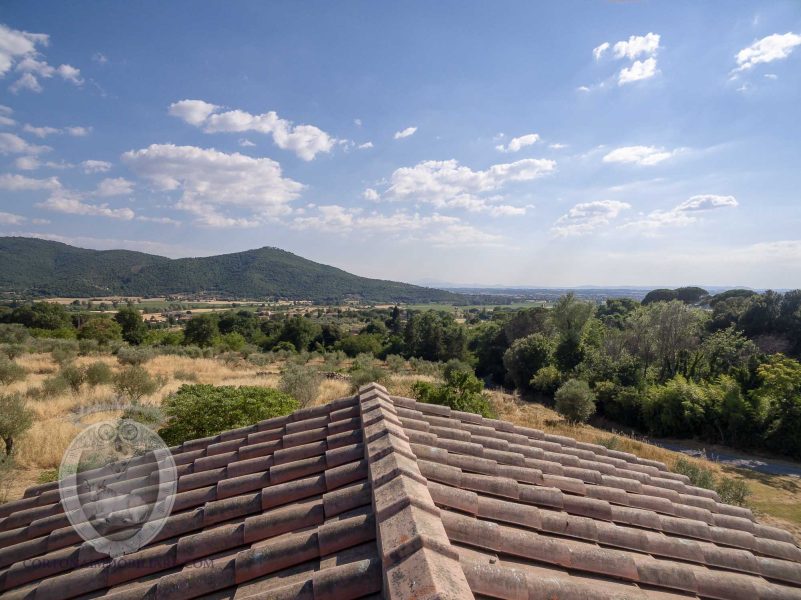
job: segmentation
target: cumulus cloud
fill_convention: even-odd
[[[557,220],[551,230],[554,235],[561,237],[584,235],[608,224],[624,210],[631,208],[629,203],[612,200],[601,200],[592,202],[576,204]]]
[[[501,197],[489,194],[496,192],[510,182],[532,181],[555,171],[556,162],[548,159],[525,159],[513,163],[497,164],[483,171],[475,171],[459,164],[457,160],[437,161],[424,161],[412,167],[398,168],[391,176],[389,189],[385,195],[389,200],[421,202],[427,202],[438,208],[459,208],[474,212],[487,212],[496,216],[504,214],[523,214],[525,209],[500,204]]]
[[[615,43],[613,51],[616,58],[627,58],[631,60],[635,60],[640,56],[652,56],[657,52],[660,42],[660,35],[650,32],[643,36],[630,36],[628,40]]]
[[[678,150],[669,150],[652,146],[645,146],[639,145],[633,146],[621,147],[611,151],[604,156],[602,160],[607,163],[621,163],[634,164],[642,166],[652,166],[664,161],[674,156]]]
[[[649,58],[643,61],[637,60],[628,68],[621,69],[618,78],[618,85],[625,85],[625,84],[650,78],[656,74],[657,70],[656,58]]]
[[[363,198],[369,201],[375,202],[380,200],[380,195],[375,189],[371,188],[366,188],[362,194]]]
[[[370,141],[368,141],[357,146],[358,149],[370,149],[374,147],[373,143]]]
[[[18,215],[10,213],[0,211],[0,225],[16,225],[21,224],[26,221],[25,217]]]
[[[626,59],[632,62],[629,66],[621,68],[618,74],[618,85],[622,85],[651,78],[658,73],[656,55],[660,47],[661,35],[650,32],[641,36],[632,35],[629,39],[616,42],[611,48],[615,59]],[[593,54],[597,62],[611,46],[607,41],[593,49]],[[579,91],[590,91],[586,86],[580,86]]]
[[[133,191],[134,183],[124,178],[120,177],[118,178],[107,178],[102,180],[98,185],[94,193],[94,195],[101,197],[110,197],[126,195],[130,195]]]
[[[496,146],[496,150],[506,153],[512,153],[517,152],[523,148],[534,144],[541,138],[537,133],[532,133],[517,137],[512,138],[506,146],[502,144]]]
[[[289,205],[304,188],[302,184],[283,176],[280,164],[268,158],[254,158],[237,153],[229,154],[212,149],[166,144],[153,144],[147,148],[123,153],[122,160],[133,172],[150,182],[156,190],[181,194],[175,207],[193,213],[201,224],[214,227],[249,227],[291,212]],[[247,213],[243,216],[227,215],[222,211],[237,211]]]
[[[68,64],[64,64],[54,67],[47,63],[42,56],[41,50],[49,45],[49,35],[40,33],[32,33],[13,29],[0,23],[0,77],[4,77],[11,72],[19,73],[19,77],[10,85],[10,90],[15,93],[25,90],[37,93],[43,91],[39,79],[47,79],[57,76],[76,85],[81,85],[83,81],[80,74],[80,70]]]
[[[39,146],[29,143],[22,138],[15,134],[9,133],[0,133],[0,155],[15,154],[21,154],[34,155],[49,151],[53,148],[46,146]]]
[[[604,42],[598,46],[593,49],[593,55],[596,61],[600,60],[604,53],[608,50],[610,46],[610,42]]]
[[[85,173],[89,174],[96,173],[101,173],[109,171],[113,165],[110,162],[98,160],[86,160],[81,163],[81,166]]]
[[[4,105],[0,105],[0,126],[6,126],[10,127],[16,125],[16,122],[11,116],[14,110],[9,107]]]
[[[643,217],[624,224],[622,228],[635,230],[647,233],[653,233],[665,227],[673,227],[686,226],[698,222],[700,214],[719,209],[738,207],[738,202],[734,196],[729,196],[707,194],[693,196],[671,209],[667,210],[654,210]]]
[[[74,215],[97,216],[123,220],[129,220],[133,219],[135,215],[134,211],[127,207],[121,208],[113,208],[106,204],[96,204],[85,202],[80,194],[68,190],[60,189],[53,192],[49,198],[43,202],[38,204],[39,207],[51,211]]]
[[[411,126],[399,131],[395,132],[394,139],[401,139],[406,138],[411,136],[419,129],[415,126]]]
[[[735,57],[738,66],[734,71],[743,71],[751,69],[756,65],[786,59],[801,42],[801,35],[791,32],[783,34],[773,34],[756,41],[749,46],[739,51]]]
[[[12,191],[25,191],[48,190],[52,191],[60,189],[61,185],[57,177],[52,177],[45,179],[38,179],[16,174],[2,174],[0,177],[0,189]]]
[[[307,161],[313,160],[317,154],[330,152],[337,140],[322,130],[312,125],[293,125],[290,121],[280,118],[275,111],[255,115],[241,110],[221,111],[222,107],[200,100],[181,100],[170,105],[169,114],[180,118],[189,124],[201,128],[207,133],[232,132],[241,133],[251,131],[271,136],[275,144],[280,148],[294,152],[300,158]]]

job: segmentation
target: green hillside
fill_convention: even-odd
[[[336,268],[311,261],[280,249],[267,247],[238,253],[199,258],[173,259],[125,250],[98,251],[73,247],[62,243],[38,239],[15,237],[0,237],[0,291],[26,295],[79,297],[120,295],[143,296],[158,296],[176,294],[206,294],[234,298],[262,298],[271,297],[320,301],[339,301],[350,297],[373,302],[439,302],[460,301],[460,295],[440,290],[396,282],[359,277]]]

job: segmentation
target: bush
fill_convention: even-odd
[[[51,352],[51,356],[56,363],[61,366],[73,361],[77,355],[76,349],[72,347],[64,345],[60,345],[53,348]]]
[[[91,364],[86,367],[85,378],[87,384],[92,387],[99,385],[111,384],[113,380],[113,373],[110,367],[106,363],[97,361]]]
[[[358,390],[362,386],[372,382],[381,383],[386,383],[388,379],[388,372],[379,365],[378,361],[370,354],[358,354],[354,361],[350,371],[351,384],[354,391]]]
[[[2,344],[0,347],[0,353],[4,354],[8,359],[13,360],[22,355],[26,352],[26,347],[22,344]]]
[[[572,423],[586,422],[595,412],[595,396],[586,381],[574,379],[570,379],[563,384],[557,391],[555,395],[556,402],[555,407],[556,411]]]
[[[386,357],[386,362],[387,366],[391,372],[396,373],[400,372],[406,366],[406,362],[404,358],[398,355],[392,354]]]
[[[714,478],[712,472],[696,463],[680,457],[676,462],[673,468],[674,472],[688,477],[692,485],[698,487],[706,489],[714,489]]]
[[[111,319],[103,317],[97,317],[89,320],[80,327],[77,335],[79,340],[91,339],[96,341],[99,345],[103,346],[122,339],[122,328],[117,322]]]
[[[487,417],[494,418],[495,414],[487,396],[483,392],[483,382],[476,377],[470,367],[459,361],[449,361],[445,368],[445,383],[441,385],[418,381],[413,384],[412,390],[417,399],[422,402],[447,406],[455,410],[474,413]]]
[[[30,428],[33,423],[33,412],[27,406],[25,399],[18,394],[5,394],[0,396],[0,438],[4,443],[5,456],[12,456],[15,438],[21,435]]]
[[[80,390],[80,388],[86,379],[86,375],[85,370],[74,365],[65,365],[60,372],[59,376],[64,379],[73,392],[77,394]]]
[[[437,376],[441,375],[442,369],[441,363],[430,361],[416,357],[409,358],[409,364],[412,369],[415,372],[422,375]]]
[[[13,361],[4,356],[0,356],[0,384],[8,385],[14,382],[24,380],[26,376],[26,372],[25,369]]]
[[[296,399],[301,407],[309,406],[316,398],[322,381],[321,375],[314,367],[288,362],[282,370],[279,385],[279,390]]]
[[[155,355],[152,349],[128,346],[123,346],[118,349],[116,354],[118,362],[123,365],[136,365],[140,366],[152,359]]]
[[[739,506],[746,506],[751,493],[746,482],[742,479],[722,478],[715,488],[722,502]]]
[[[137,422],[150,427],[156,427],[164,422],[164,414],[158,406],[144,405],[135,402],[133,405],[126,408],[120,418],[122,420],[129,420]]]
[[[32,393],[33,396],[39,398],[48,398],[66,393],[69,388],[69,384],[66,379],[59,374],[45,379],[40,388]]]
[[[149,373],[141,366],[130,366],[118,372],[114,377],[114,388],[117,393],[125,398],[132,403],[140,401],[142,397],[156,392],[160,386],[158,381],[151,377]]]
[[[80,355],[85,356],[93,354],[98,353],[100,349],[100,346],[97,340],[91,339],[81,339],[78,343],[78,350]]]
[[[561,378],[561,374],[557,368],[549,365],[538,370],[531,379],[529,384],[532,389],[545,395],[553,397],[559,386]]]
[[[163,402],[162,408],[168,419],[168,424],[158,432],[167,444],[176,445],[188,440],[215,435],[223,431],[253,424],[266,419],[291,413],[299,408],[297,401],[286,394],[274,389],[259,387],[241,387],[194,384],[183,386]]]
[[[194,371],[182,370],[178,369],[173,373],[173,377],[177,380],[190,381],[194,382],[198,380],[198,376]]]

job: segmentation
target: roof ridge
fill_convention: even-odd
[[[371,484],[379,555],[383,565],[385,594],[388,599],[413,598],[470,599],[473,595],[460,564],[458,552],[451,546],[440,513],[429,492],[426,479],[421,473],[391,397],[383,386],[372,382],[358,390],[358,400],[362,421],[365,456],[368,462],[368,480]]]

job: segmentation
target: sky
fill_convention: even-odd
[[[801,2],[702,2],[481,2],[444,0],[436,2],[44,2],[5,1],[0,6],[0,235],[34,236],[96,249],[127,248],[173,257],[210,255],[273,246],[362,275],[417,283],[528,286],[708,285],[790,288],[801,284]]]

